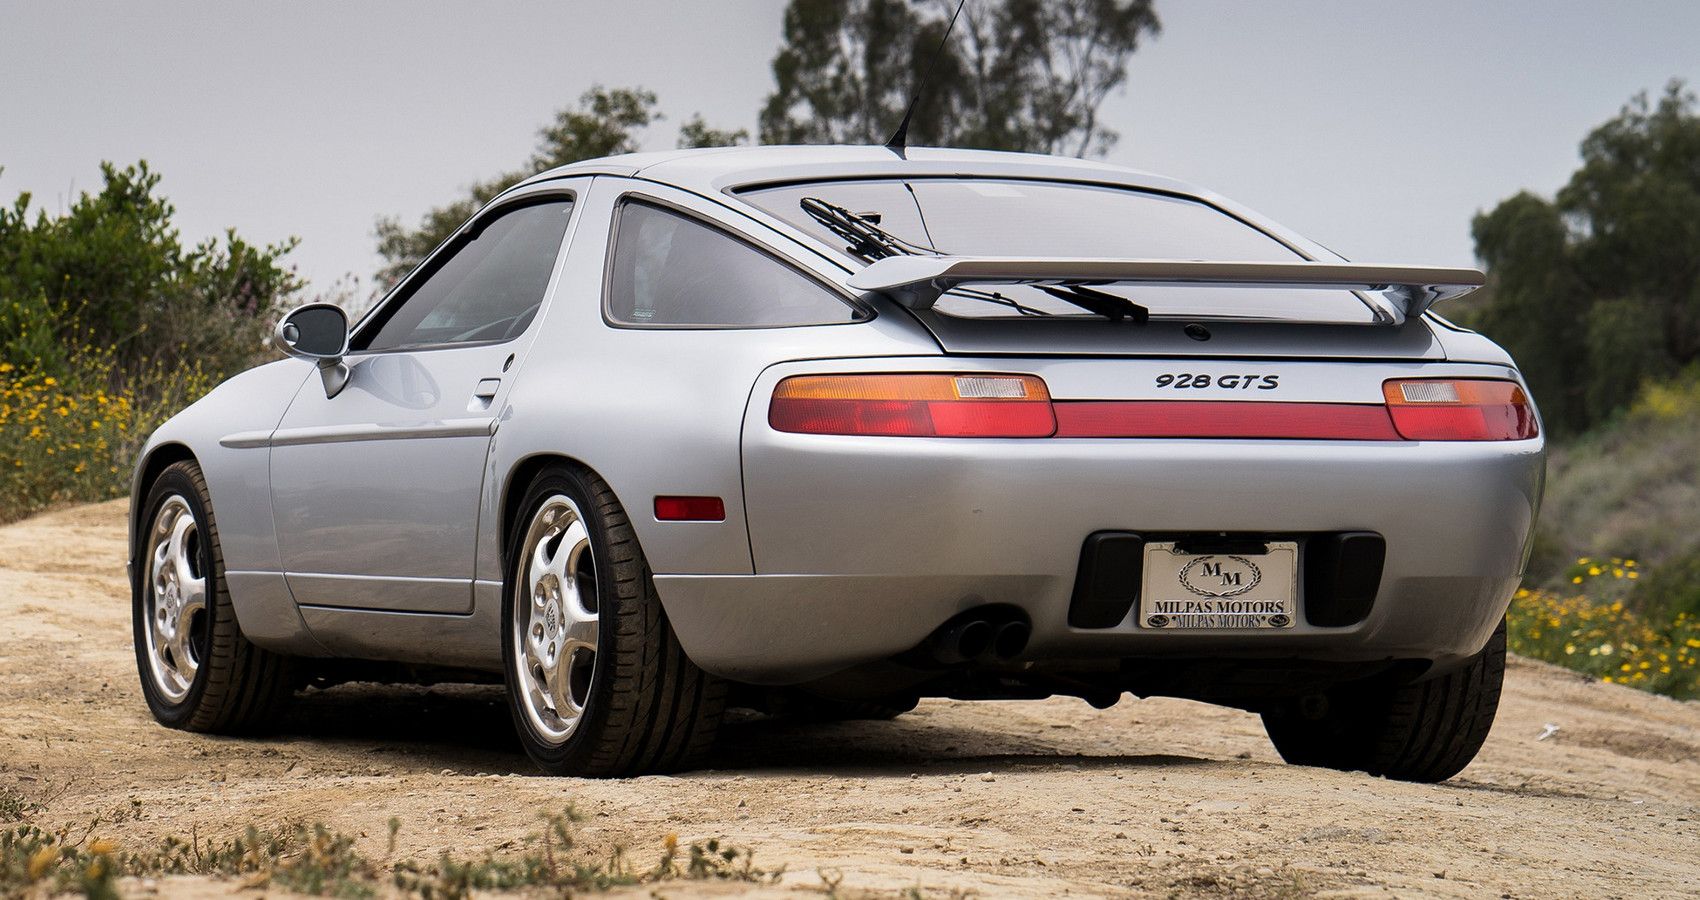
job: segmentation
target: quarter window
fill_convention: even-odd
[[[523,333],[540,308],[571,213],[572,201],[561,199],[515,208],[490,221],[412,288],[361,349],[374,351],[509,340]]]
[[[633,201],[620,207],[609,289],[608,316],[618,323],[645,326],[767,327],[847,323],[865,318],[866,314],[808,276],[747,243],[695,219],[657,206]]]

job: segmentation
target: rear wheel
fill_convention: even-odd
[[[559,465],[543,472],[527,490],[507,546],[511,548],[503,602],[503,654],[509,704],[522,745],[535,763],[552,774],[607,777],[686,768],[698,761],[711,745],[725,705],[726,683],[701,671],[686,657],[666,618],[630,522],[608,485],[593,474]]]
[[[133,635],[143,692],[154,718],[170,727],[199,732],[236,733],[267,726],[290,693],[289,659],[251,644],[240,631],[225,582],[222,552],[207,486],[198,464],[185,460],[167,467],[150,487],[143,510],[145,526],[132,579]]]
[[[1439,782],[1458,774],[1476,755],[1485,741],[1495,717],[1503,681],[1506,646],[1506,625],[1502,622],[1484,649],[1463,666],[1442,676],[1410,684],[1342,687],[1327,695],[1325,709],[1309,717],[1297,708],[1265,713],[1262,719],[1270,739],[1282,757],[1291,764],[1361,771],[1394,779],[1421,782]]]

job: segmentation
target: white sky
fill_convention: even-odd
[[[293,261],[318,288],[349,271],[365,279],[376,267],[372,223],[382,213],[413,219],[476,180],[516,166],[530,153],[539,127],[593,83],[655,89],[669,119],[646,135],[645,148],[673,147],[678,124],[699,110],[716,126],[754,128],[757,108],[768,92],[784,0],[420,3],[0,2],[0,201],[27,190],[50,212],[98,182],[98,162],[148,160],[162,175],[186,238],[199,239],[232,226],[250,240],[302,239]],[[1165,33],[1133,57],[1127,90],[1107,103],[1102,117],[1123,135],[1109,160],[1205,184],[1363,262],[1471,263],[1470,216],[1522,188],[1551,193],[1575,167],[1579,140],[1639,90],[1657,91],[1673,76],[1700,83],[1700,1],[1495,2],[1157,0]]]

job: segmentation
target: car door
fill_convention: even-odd
[[[570,184],[534,191],[485,212],[450,240],[356,327],[347,358],[348,380],[332,397],[317,377],[303,385],[271,439],[271,501],[282,562],[291,592],[299,605],[376,610],[459,614],[471,611],[480,492],[486,456],[510,382],[537,329],[566,242],[574,205]]]

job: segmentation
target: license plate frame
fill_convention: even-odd
[[[1188,552],[1180,550],[1176,541],[1152,541],[1145,545],[1139,596],[1138,627],[1155,630],[1190,632],[1280,631],[1294,628],[1298,617],[1298,543],[1294,541],[1267,541],[1261,554],[1236,548],[1229,552]]]

